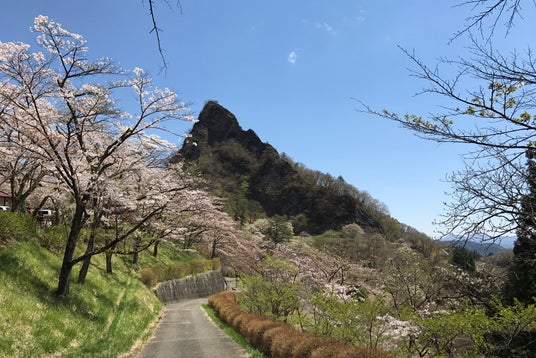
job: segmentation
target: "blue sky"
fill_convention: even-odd
[[[437,236],[432,222],[441,215],[449,184],[444,182],[446,175],[462,166],[460,155],[466,148],[422,140],[393,123],[358,112],[360,100],[375,108],[423,114],[438,111],[439,99],[429,96],[413,96],[426,85],[409,75],[410,61],[396,45],[412,50],[424,61],[434,66],[440,56],[464,56],[466,43],[462,40],[449,44],[452,34],[463,26],[468,9],[453,6],[459,1],[407,1],[293,0],[255,1],[181,0],[182,14],[175,6],[175,0],[170,0],[171,8],[157,1],[157,14],[168,68],[166,72],[159,71],[162,64],[151,28],[147,1],[137,0],[18,0],[2,3],[3,18],[0,24],[0,41],[20,41],[34,44],[34,35],[29,30],[35,16],[41,14],[63,24],[66,29],[81,34],[88,42],[90,57],[111,57],[125,68],[142,67],[152,75],[158,85],[176,90],[197,115],[207,100],[216,100],[235,114],[244,129],[253,129],[261,139],[310,168],[338,176],[386,204],[394,218],[432,236]],[[522,48],[529,45],[520,24],[504,43]],[[176,127],[180,133],[190,130],[190,124],[182,123]]]

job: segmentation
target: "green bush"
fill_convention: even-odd
[[[30,215],[26,214],[8,212],[2,211],[0,214],[0,244],[6,243],[9,241],[27,241],[38,237],[37,225]]]
[[[285,320],[300,307],[300,300],[299,295],[300,289],[300,285],[295,282],[297,275],[297,269],[289,263],[285,261],[271,256],[266,256],[261,263],[260,274],[250,275],[242,275],[242,281],[245,289],[245,293],[241,298],[240,305],[248,311],[255,314],[264,315],[274,318]]]
[[[211,269],[214,270],[218,270],[222,268],[221,263],[221,262],[220,258],[215,258],[211,260],[210,260],[212,267]]]
[[[200,261],[195,261],[190,264],[191,272],[191,274],[196,274],[205,272],[205,264],[204,260],[198,260]]]
[[[59,254],[64,250],[65,246],[66,239],[68,234],[68,228],[64,226],[55,226],[50,226],[43,229],[40,234],[39,242],[41,246],[51,251]]]

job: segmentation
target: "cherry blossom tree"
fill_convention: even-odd
[[[40,160],[27,151],[26,149],[15,146],[10,143],[10,137],[17,134],[11,132],[9,128],[3,128],[4,120],[0,115],[0,130],[2,134],[0,136],[0,186],[5,187],[7,191],[11,193],[11,210],[15,212],[24,212],[26,208],[26,200],[38,187],[47,173]]]
[[[221,199],[210,194],[206,191],[198,188],[190,182],[190,186],[181,191],[175,201],[169,205],[167,210],[163,214],[164,219],[156,223],[160,228],[160,236],[179,243],[183,249],[188,249],[200,244],[206,243],[208,248],[208,256],[212,258],[216,257],[219,249],[224,244],[233,241],[236,237],[238,230],[235,222],[228,214],[223,211],[224,204]]]
[[[37,42],[43,48],[44,52],[30,52],[30,46],[22,43],[0,43],[0,111],[2,120],[16,135],[12,136],[9,143],[18,148],[24,148],[38,158],[50,174],[60,181],[70,195],[74,206],[58,282],[57,295],[68,296],[72,267],[87,257],[103,252],[113,247],[144,223],[163,211],[174,195],[165,195],[176,191],[168,186],[160,186],[162,178],[160,171],[151,183],[138,181],[138,185],[146,185],[146,190],[138,193],[136,206],[144,205],[145,211],[137,213],[137,223],[126,233],[115,238],[97,249],[88,251],[83,255],[75,257],[75,251],[81,231],[90,217],[95,198],[108,181],[115,177],[120,184],[122,178],[129,178],[134,169],[120,162],[132,153],[122,151],[126,146],[131,148],[142,144],[154,147],[153,153],[162,153],[171,151],[169,144],[156,136],[157,131],[170,131],[168,124],[171,120],[191,120],[187,106],[179,101],[177,95],[172,90],[154,88],[149,77],[140,69],[136,69],[130,74],[116,66],[112,60],[105,58],[93,61],[88,59],[85,40],[80,35],[67,31],[59,24],[43,16],[37,16],[32,30],[37,34]],[[121,91],[130,91],[135,94],[137,111],[129,114],[121,109],[118,101]],[[146,165],[152,157],[140,155],[139,160]],[[130,192],[128,188],[117,192],[123,194],[123,199]],[[131,201],[126,207],[134,206]]]

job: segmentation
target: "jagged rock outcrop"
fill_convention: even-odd
[[[180,152],[184,159],[190,161],[199,159],[202,149],[209,147],[214,147],[222,143],[233,140],[239,143],[249,152],[259,159],[268,152],[277,156],[277,151],[270,145],[262,142],[253,130],[244,131],[239,124],[235,116],[225,108],[214,101],[208,101],[199,115],[198,120],[194,125],[190,133],[192,136],[186,139]]]
[[[185,161],[186,165],[195,167],[220,195],[223,194],[230,203],[239,202],[242,193],[250,203],[258,203],[268,216],[283,215],[292,220],[296,232],[305,231],[316,234],[329,229],[338,229],[344,225],[355,222],[363,226],[365,230],[381,231],[381,226],[378,222],[359,207],[357,198],[346,192],[319,185],[312,179],[304,177],[268,143],[263,143],[253,130],[243,130],[233,114],[215,101],[208,101],[205,105],[178,155]]]

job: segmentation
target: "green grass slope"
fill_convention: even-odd
[[[77,284],[74,279],[71,285],[71,293],[68,298],[60,299],[54,296],[61,261],[60,256],[40,247],[36,242],[13,242],[0,249],[0,343],[0,357],[112,357],[133,355],[131,349],[144,340],[151,333],[149,329],[161,311],[162,305],[151,291],[140,282],[138,272],[119,258],[114,259],[114,273],[110,275],[104,271],[104,258],[101,254],[93,258],[91,267],[85,285]],[[72,271],[76,278],[77,269]]]

